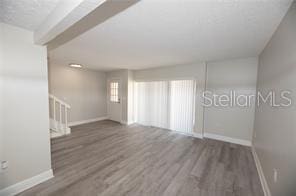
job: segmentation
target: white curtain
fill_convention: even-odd
[[[195,80],[175,80],[173,81],[142,82],[137,82],[135,88],[135,119],[137,123],[149,126],[152,126],[170,129],[176,131],[187,133],[192,133],[194,125],[195,107]]]

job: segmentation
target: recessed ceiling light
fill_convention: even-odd
[[[81,68],[83,66],[80,64],[70,63],[69,66],[77,68]]]

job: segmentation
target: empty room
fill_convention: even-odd
[[[200,196],[296,196],[296,95],[296,2],[292,0],[0,0],[0,196]]]

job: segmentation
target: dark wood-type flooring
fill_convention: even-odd
[[[238,145],[207,139],[202,140],[175,133],[171,131],[153,127],[147,127],[139,125],[126,126],[108,120],[72,127],[71,135],[59,138],[53,139],[51,143],[52,153],[52,165],[55,177],[20,194],[20,196],[115,196],[186,196],[263,196],[262,190],[250,148]]]

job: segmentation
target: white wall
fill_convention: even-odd
[[[185,79],[192,78],[196,79],[197,83],[197,94],[200,95],[204,91],[205,87],[205,76],[206,68],[204,63],[199,63],[195,64],[189,65],[184,65],[164,67],[141,70],[134,71],[134,80],[137,81],[149,81],[158,80],[179,79]],[[196,115],[195,122],[196,122],[194,130],[195,134],[201,134],[203,129],[203,111],[201,96],[197,96],[196,99]]]
[[[4,107],[3,99],[0,99],[0,161],[3,160],[3,134],[4,130],[3,123],[3,109],[4,111],[3,105]],[[3,46],[4,42],[3,37],[4,37],[2,23],[0,23],[0,73],[4,72],[3,71]],[[3,79],[0,74],[0,98],[4,97],[3,96]],[[4,178],[3,177],[0,171],[0,179]]]
[[[261,163],[267,182],[271,191],[272,195],[295,195],[296,190],[295,186],[296,170],[296,156],[295,152],[296,146],[296,90],[296,3],[294,2],[288,13],[283,20],[279,27],[262,53],[259,58],[258,81],[258,91],[265,93],[270,90],[274,90],[278,93],[283,90],[288,90],[292,92],[292,97],[293,106],[286,108],[273,108],[265,104],[261,105],[256,110],[254,132],[254,145]],[[278,182],[274,184],[273,177],[274,169],[278,169]],[[294,193],[288,192],[293,190]]]
[[[248,95],[256,95],[256,87],[258,58],[249,58],[247,59],[239,59],[215,62],[209,62],[207,65],[207,91],[220,95],[225,94],[230,94],[231,91],[235,91],[237,94]],[[252,142],[252,137],[254,121],[255,105],[255,96],[251,107],[238,107],[240,106],[232,107],[206,107],[205,112],[205,124],[204,128],[206,133],[249,141]]]
[[[128,111],[127,118],[127,123],[130,124],[134,122],[134,76],[133,71],[129,70],[128,73],[128,109],[127,113]]]
[[[204,109],[202,105],[202,93],[205,89],[205,82],[206,84],[206,90],[219,94],[220,93],[227,93],[231,90],[234,90],[239,93],[255,95],[256,91],[257,68],[258,62],[257,58],[248,58],[246,59],[239,59],[207,63],[207,71],[204,63],[200,63],[193,65],[185,65],[173,66],[134,71],[134,81],[141,81],[165,80],[169,79],[194,78],[197,80],[196,121],[195,133],[200,134],[204,131],[209,137],[209,133],[230,138],[241,140],[246,144],[250,144],[252,139],[255,106],[254,104],[249,108],[241,108],[237,107],[229,108],[218,108],[212,107]]]
[[[47,68],[47,58],[46,47],[33,45],[33,33],[25,30],[4,24],[1,24],[3,33],[0,38],[1,38],[3,65],[0,75],[2,85],[1,89],[2,93],[1,98],[3,117],[1,117],[3,136],[2,144],[3,150],[3,159],[9,161],[9,166],[1,176],[0,183],[0,189],[4,188],[34,176],[51,169],[50,144],[48,109],[48,91]]]
[[[71,108],[69,111],[69,122],[74,122],[105,117],[107,116],[107,105],[106,98],[107,94],[106,79],[106,73],[99,71],[75,68],[70,67],[66,65],[59,65],[50,62],[49,69],[49,92],[60,99],[63,100],[71,106]]]

